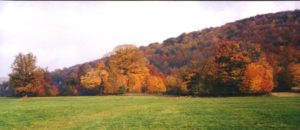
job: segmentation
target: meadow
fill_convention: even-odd
[[[271,96],[249,97],[201,97],[199,98],[191,97],[151,96],[76,96],[72,97],[41,97],[19,98],[10,98],[0,97],[0,130],[17,129],[85,129],[138,129],[142,130],[147,129],[239,129],[289,129],[293,130],[300,129],[300,97],[275,97]]]

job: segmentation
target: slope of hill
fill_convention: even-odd
[[[147,46],[140,47],[150,62],[152,64],[165,75],[178,75],[190,69],[196,61],[198,67],[202,67],[205,63],[214,53],[219,43],[223,41],[241,41],[245,43],[255,44],[259,45],[262,50],[266,55],[269,63],[275,71],[275,82],[278,87],[286,86],[287,82],[283,77],[287,70],[288,65],[292,63],[300,63],[300,13],[299,9],[294,11],[288,11],[259,15],[229,23],[219,27],[205,29],[188,33],[184,33],[174,38],[169,38],[161,43],[153,43]],[[78,75],[87,69],[95,66],[95,62],[99,60],[94,61],[81,64],[75,66],[52,72],[56,84],[67,81],[65,79],[73,79],[73,84],[77,84],[79,79]],[[107,58],[102,58],[101,60],[105,61]]]
[[[204,29],[204,30],[187,33],[184,33],[179,36],[175,38],[169,38],[161,43],[153,43],[146,47],[141,47],[151,62],[157,66],[161,70],[167,73],[174,67],[179,68],[189,64],[192,59],[204,60],[212,54],[213,54],[215,48],[219,41],[224,40],[237,40],[244,41],[256,44],[260,44],[263,50],[268,53],[269,52],[272,54],[280,54],[285,52],[287,47],[290,46],[295,49],[299,50],[300,40],[300,10],[291,11],[275,13],[260,15],[253,17],[226,24],[220,27]],[[295,60],[299,61],[299,57],[295,57],[294,61]]]

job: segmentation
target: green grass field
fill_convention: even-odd
[[[0,98],[0,130],[17,129],[110,129],[142,129],[209,129],[288,129],[295,130],[300,129],[300,97],[239,97],[217,98],[203,98],[181,97],[147,96],[91,96],[87,97],[46,97],[24,98]]]

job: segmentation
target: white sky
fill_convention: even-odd
[[[195,1],[189,2],[168,2],[148,1],[138,2],[130,1],[126,2],[121,1],[115,2],[91,1],[87,2],[81,1],[43,1],[22,1],[0,1],[0,76],[7,76],[11,71],[10,67],[15,57],[19,52],[26,53],[31,52],[37,56],[38,65],[42,67],[48,67],[50,71],[60,68],[66,67],[100,58],[105,54],[109,52],[117,45],[129,43],[139,46],[155,42],[161,42],[170,37],[175,37],[184,32],[196,31],[208,27],[213,27],[220,26],[226,23],[245,18],[259,14],[270,13],[274,13],[280,11],[300,9],[300,2],[273,2],[269,1],[259,2],[199,2]]]

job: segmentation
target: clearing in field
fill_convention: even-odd
[[[0,98],[0,130],[13,129],[103,129],[291,129],[295,130],[300,128],[300,97],[240,97],[218,98],[202,98],[180,97],[148,96],[93,96],[89,97],[39,97],[22,99],[18,98]]]

